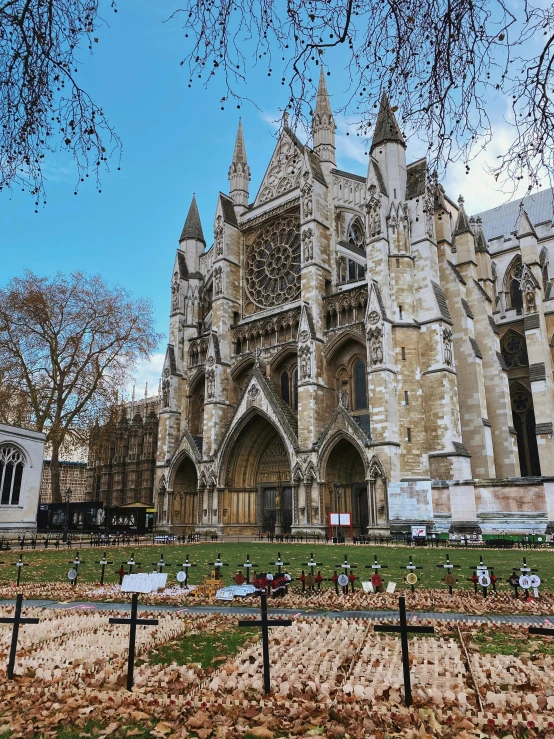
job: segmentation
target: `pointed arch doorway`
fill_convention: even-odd
[[[325,477],[327,492],[325,498],[325,523],[327,523],[329,513],[350,513],[352,517],[353,530],[355,535],[366,534],[370,523],[370,510],[365,467],[361,454],[355,446],[345,438],[340,438],[332,448],[326,461]]]
[[[270,534],[289,534],[293,523],[293,490],[291,480],[291,464],[284,441],[276,427],[261,413],[255,413],[245,424],[228,451],[227,455],[223,512],[223,522],[227,530],[231,527],[244,531],[250,529],[252,533],[259,532]]]
[[[196,468],[190,456],[184,456],[176,470],[173,485],[173,493],[170,511],[170,522],[174,531],[180,534],[187,534],[193,532],[197,523],[198,511],[198,478]]]

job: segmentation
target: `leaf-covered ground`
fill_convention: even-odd
[[[270,650],[273,692],[266,700],[259,690],[261,644],[256,636],[236,628],[236,619],[210,615],[193,619],[185,615],[168,615],[157,637],[140,636],[136,688],[131,694],[124,689],[126,654],[116,637],[111,639],[111,648],[95,661],[95,647],[110,640],[111,627],[98,623],[98,614],[76,612],[71,620],[49,609],[39,611],[43,623],[57,623],[55,634],[43,629],[40,640],[31,639],[31,626],[23,627],[16,681],[7,681],[4,671],[9,639],[0,633],[0,739],[92,739],[137,737],[147,739],[271,739],[316,736],[344,739],[403,737],[407,739],[497,737],[538,737],[550,739],[554,736],[554,639],[529,637],[525,628],[438,624],[434,636],[410,639],[414,706],[403,708],[398,637],[374,632],[370,623],[359,620],[295,620],[293,627],[272,629]],[[76,658],[63,662],[75,642],[87,649],[87,662]],[[490,645],[507,645],[511,642],[518,645],[511,656],[491,649]],[[48,663],[51,655],[57,667],[39,676],[39,664]],[[212,654],[224,658],[215,664]]]

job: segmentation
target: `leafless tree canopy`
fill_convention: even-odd
[[[123,288],[110,289],[99,276],[89,277],[79,273],[66,277],[60,274],[51,279],[38,277],[27,271],[24,277],[12,280],[0,293],[0,419],[13,422],[14,416],[6,417],[6,413],[24,415],[36,430],[45,432],[52,451],[52,488],[54,501],[60,501],[58,458],[61,444],[81,434],[84,442],[89,425],[114,406],[138,359],[149,357],[161,337],[155,333],[152,306],[146,300],[133,301]],[[2,405],[2,396],[14,398],[10,405]]]
[[[356,116],[358,135],[368,135],[375,118],[382,91],[387,91],[408,137],[413,134],[428,143],[429,166],[441,172],[449,161],[462,161],[467,165],[495,132],[489,105],[494,101],[514,127],[514,143],[498,162],[497,176],[501,180],[528,177],[532,188],[554,173],[554,112],[552,98],[553,78],[554,9],[540,0],[519,5],[498,0],[272,0],[189,0],[172,15],[184,24],[186,52],[183,62],[190,69],[190,84],[207,83],[217,75],[224,75],[229,98],[240,100],[245,96],[245,85],[253,64],[263,65],[269,76],[279,78],[287,93],[284,101],[295,120],[301,119],[313,101],[318,74],[317,65],[323,62],[327,69],[346,67],[351,82],[342,111]]]
[[[91,51],[98,38],[95,34],[101,21],[98,16],[98,0],[0,0],[0,189],[17,185],[34,194],[37,205],[44,195],[45,159],[50,152],[66,148],[74,157],[76,168],[76,188],[81,180],[92,175],[99,187],[100,170],[107,165],[110,155],[119,155],[120,142],[101,109],[78,83],[79,52]]]

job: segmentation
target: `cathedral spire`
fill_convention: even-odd
[[[321,162],[326,162],[335,166],[335,124],[328,94],[323,66],[320,64],[320,76],[315,109],[312,122],[313,147]]]
[[[537,235],[533,226],[524,207],[523,199],[520,204],[520,211],[518,221],[517,231],[517,235],[518,239],[519,239],[525,236],[531,235],[537,238]]]
[[[405,142],[388,99],[388,96],[383,91],[377,118],[371,148],[371,152],[377,146],[387,142],[394,142],[400,144],[405,147]]]
[[[239,121],[234,150],[232,162],[229,170],[230,192],[230,196],[236,206],[248,207],[249,189],[249,183],[251,175],[249,166],[248,166],[242,126],[242,121],[239,117]]]
[[[474,233],[464,207],[464,198],[460,195],[458,200],[459,208],[458,215],[455,228],[452,236],[462,235],[461,234],[469,232],[470,233]]]
[[[205,243],[201,222],[195,195],[193,197],[188,213],[179,241],[181,242],[187,239],[191,239]]]

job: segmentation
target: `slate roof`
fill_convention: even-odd
[[[314,179],[322,184],[327,187],[327,183],[323,174],[319,157],[310,149],[307,148],[307,151]]]
[[[482,218],[482,227],[487,241],[499,237],[506,237],[517,231],[520,212],[520,206],[521,200],[515,200],[492,209],[476,214]],[[540,223],[551,222],[554,218],[554,190],[550,188],[523,197],[523,204],[533,227]]]
[[[441,287],[435,282],[431,282],[435,295],[440,312],[443,319],[452,324],[452,320],[444,294]]]
[[[201,241],[206,244],[201,224],[200,217],[195,196],[194,194],[183,229],[179,240],[181,241],[185,239],[195,239]]]
[[[407,166],[407,174],[406,197],[407,200],[414,199],[421,196],[425,193],[427,163],[425,159],[421,159]]]
[[[219,194],[223,215],[224,221],[230,225],[238,228],[238,224],[235,211],[234,209],[233,202],[229,197],[222,193]]]
[[[400,143],[405,147],[405,142],[389,102],[387,95],[383,92],[381,99],[380,106],[376,122],[371,148],[372,151],[378,145],[388,141]]]
[[[185,280],[188,276],[188,267],[187,269],[185,254],[181,251],[177,249],[178,262],[180,278]]]

